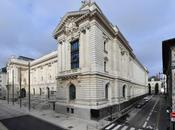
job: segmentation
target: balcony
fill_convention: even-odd
[[[58,74],[57,79],[61,79],[59,78],[64,79],[66,78],[67,80],[67,78],[76,77],[81,74],[81,69],[70,69],[72,70],[68,70],[59,72],[59,76]]]

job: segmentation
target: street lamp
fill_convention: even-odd
[[[9,82],[6,86],[7,92],[7,101],[9,105]]]
[[[29,99],[28,104],[28,108],[30,112],[31,106],[30,99],[31,101],[30,97],[31,99],[30,94],[30,60],[28,63],[28,101]]]
[[[19,68],[20,75],[19,73],[20,77],[20,83],[19,81],[20,89],[19,93],[20,97],[19,95],[20,101],[20,109],[22,105],[22,100],[21,87],[21,68]]]
[[[12,71],[12,103],[14,106],[14,68]]]

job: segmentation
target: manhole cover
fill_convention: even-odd
[[[57,118],[61,118],[59,116],[55,116]]]

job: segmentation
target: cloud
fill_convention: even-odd
[[[0,66],[4,66],[5,62],[6,62],[8,57],[12,55],[22,55],[34,58],[36,58],[53,50],[56,50],[56,41],[52,38],[52,33],[56,26],[59,22],[61,17],[68,11],[78,10],[81,4],[79,0],[72,0],[74,1],[66,0],[63,1],[55,0],[2,0],[0,2],[0,42],[1,48],[4,48],[0,52]],[[175,36],[175,17],[174,19],[175,10],[174,6],[175,4],[174,0],[131,0],[107,0],[109,1],[95,0],[99,5],[104,13],[114,25],[117,25],[130,43],[135,53],[142,63],[147,66],[149,70],[151,75],[159,72],[157,71],[162,71],[161,50],[161,41]]]

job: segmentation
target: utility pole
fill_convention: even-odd
[[[14,106],[14,68],[12,71],[12,103]]]
[[[19,91],[20,95],[20,109],[22,105],[22,100],[21,87],[21,68],[19,68],[20,78],[19,76],[20,80],[19,78],[20,82],[19,84],[20,86],[20,93]]]
[[[31,99],[30,94],[30,62],[29,60],[28,67],[28,100],[29,98],[28,104],[29,102],[28,106],[29,112],[31,108],[31,106],[30,99],[31,101],[30,97]]]

